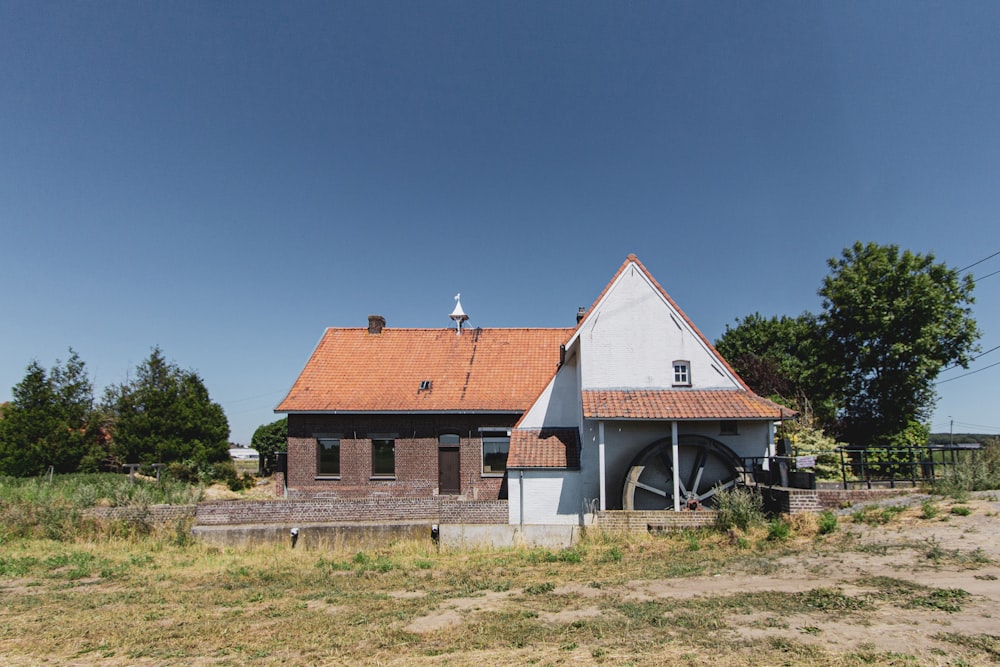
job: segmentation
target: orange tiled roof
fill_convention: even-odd
[[[580,464],[579,449],[579,436],[577,428],[552,428],[550,429],[514,429],[512,432],[507,464],[509,468],[552,468],[579,469]]]
[[[793,411],[748,391],[734,390],[586,390],[582,392],[584,417],[592,419],[660,419],[683,420],[712,419],[780,419],[795,415]]]
[[[522,412],[528,408],[552,377],[559,361],[560,347],[572,332],[571,328],[536,329],[485,329],[463,330],[459,336],[454,329],[383,329],[382,334],[369,334],[367,328],[328,328],[290,391],[277,408],[276,412],[335,412],[454,411]],[[430,381],[430,389],[419,390],[423,381]]]

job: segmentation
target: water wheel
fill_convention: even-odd
[[[713,497],[719,489],[731,488],[742,478],[743,468],[740,459],[725,445],[704,436],[682,435],[679,439],[679,458],[680,508],[696,509],[703,506],[711,507],[714,503]],[[673,488],[672,441],[668,438],[654,443],[638,454],[629,467],[623,486],[623,509],[628,510],[653,510],[674,509]]]

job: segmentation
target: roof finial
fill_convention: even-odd
[[[460,293],[457,293],[454,298],[456,302],[455,308],[449,317],[456,323],[457,330],[457,334],[460,334],[462,325],[466,321],[470,318],[463,310],[460,301]]]

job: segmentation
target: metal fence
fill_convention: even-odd
[[[982,447],[977,444],[958,444],[954,445],[934,445],[919,447],[839,447],[831,453],[839,459],[840,480],[844,489],[864,487],[869,489],[879,487],[895,488],[900,485],[915,487],[922,484],[933,484],[944,475],[947,469],[968,458],[974,459]],[[793,456],[757,457],[742,458],[742,483],[752,486],[778,486],[791,488],[816,489],[816,477],[811,468],[820,456],[830,457],[831,452],[809,452],[797,450]]]
[[[950,468],[968,457],[974,460],[980,449],[979,444],[958,444],[954,445],[936,445],[917,447],[848,447],[838,448],[843,489],[848,489],[863,486],[870,489],[879,485],[894,488],[898,485],[916,486],[924,483],[933,484]]]

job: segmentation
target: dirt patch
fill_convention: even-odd
[[[918,495],[884,501],[872,511],[894,506],[886,523],[864,523],[863,507],[842,511],[835,546],[797,549],[795,555],[779,558],[773,572],[759,575],[737,572],[685,578],[628,581],[614,587],[595,588],[580,584],[563,585],[553,590],[551,595],[596,601],[587,607],[541,612],[539,618],[548,623],[566,625],[615,613],[614,605],[624,600],[635,603],[726,597],[744,593],[804,595],[821,591],[848,606],[840,608],[752,613],[725,613],[726,631],[744,641],[778,642],[791,640],[840,652],[863,650],[907,654],[937,665],[942,655],[954,654],[955,648],[940,638],[940,633],[976,636],[1000,635],[1000,619],[995,616],[1000,606],[1000,502],[994,494],[977,494],[965,503]],[[451,600],[433,612],[411,621],[406,629],[420,634],[460,625],[476,611],[514,608],[521,590]]]

